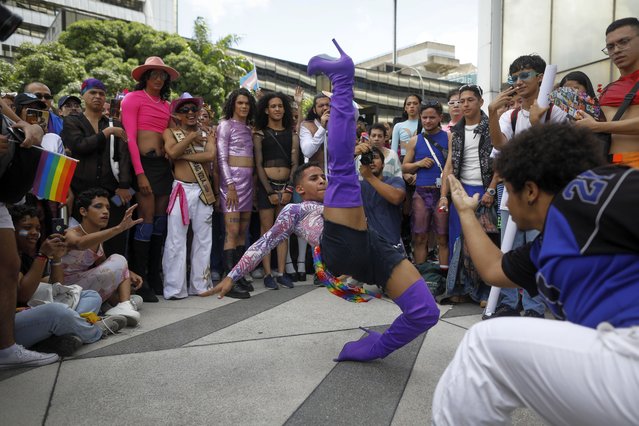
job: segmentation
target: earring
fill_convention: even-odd
[[[529,206],[531,206],[535,203],[534,202],[533,200],[528,200],[528,202],[527,202]]]

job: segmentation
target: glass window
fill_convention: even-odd
[[[598,0],[582,0],[577,2],[570,0],[553,0],[552,32],[552,53],[550,63],[557,64],[560,70],[564,70],[600,60],[605,57],[600,50],[605,44],[605,29],[612,21],[612,3]]]
[[[509,66],[517,57],[529,54],[538,54],[548,62],[550,50],[551,0],[538,0],[534,2],[527,0],[510,0],[503,3],[502,64],[502,81],[506,81]]]

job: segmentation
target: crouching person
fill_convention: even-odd
[[[63,274],[61,266],[61,258],[67,250],[64,235],[54,234],[43,240],[38,250],[41,226],[35,206],[19,205],[10,207],[10,212],[15,229],[18,252],[21,260],[17,294],[18,308],[30,307],[17,312],[15,322],[15,334],[17,343],[47,353],[56,353],[62,356],[69,356],[82,345],[98,341],[104,336],[115,332],[126,325],[126,319],[120,316],[110,317],[91,324],[79,314],[98,314],[102,301],[98,293],[92,290],[77,290],[63,286]]]
[[[199,130],[197,117],[203,102],[202,98],[193,98],[187,92],[172,102],[172,112],[179,126],[165,130],[163,135],[165,151],[173,161],[175,178],[168,208],[168,229],[162,264],[164,275],[164,298],[170,300],[182,299],[190,295],[197,295],[206,291],[210,286],[210,255],[212,244],[212,222],[214,194],[209,177],[210,163],[216,161],[216,146],[214,133]],[[187,235],[189,224],[193,230],[193,238],[191,250],[190,288],[187,293]],[[218,170],[214,163],[213,170]]]
[[[108,192],[99,188],[95,188],[84,191],[76,196],[77,207],[82,219],[80,225],[67,229],[65,236],[68,252],[61,260],[65,284],[69,285],[76,284],[86,290],[96,290],[104,301],[116,306],[106,311],[105,315],[120,315],[126,317],[129,326],[136,326],[141,316],[137,310],[141,297],[134,303],[131,299],[131,288],[138,289],[142,284],[142,279],[134,273],[129,271],[127,261],[122,255],[114,254],[106,258],[102,245],[103,242],[140,223],[142,219],[132,220],[132,214],[138,204],[128,208],[121,223],[105,230],[109,219],[109,207]]]

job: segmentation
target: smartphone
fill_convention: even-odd
[[[123,206],[123,202],[120,196],[116,194],[112,197],[111,198],[111,202],[115,205],[119,207]],[[128,191],[131,195],[132,197],[136,192],[133,188],[129,188]]]
[[[26,117],[25,121],[31,124],[37,124],[43,127],[45,127],[48,125],[49,113],[48,111],[39,110],[30,108],[26,108]]]
[[[67,229],[67,226],[62,218],[52,218],[51,221],[51,233],[54,234],[59,234],[63,235],[65,230]]]
[[[111,119],[118,120],[120,119],[121,109],[121,99],[120,99],[115,98],[110,100],[109,115]]]

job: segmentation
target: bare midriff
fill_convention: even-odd
[[[147,156],[149,152],[154,151],[157,157],[164,156],[164,144],[162,134],[157,132],[146,130],[138,130],[137,135],[137,139],[138,149],[141,156]]]
[[[254,165],[254,159],[253,157],[241,156],[233,156],[229,155],[228,160],[228,165],[232,167],[253,167]]]
[[[188,161],[184,160],[175,160],[173,164],[174,164],[174,173],[175,179],[179,180],[179,181],[192,183],[197,182],[197,180],[194,174]],[[209,163],[200,163],[208,177],[209,173]]]
[[[611,140],[612,140],[610,153],[639,152],[639,135],[630,135],[612,134]],[[639,117],[639,105],[630,105],[625,112],[620,121],[626,120]],[[607,119],[612,120],[619,107],[603,106],[601,108]]]
[[[265,166],[264,169],[266,175],[269,179],[279,181],[287,181],[290,176],[291,169],[286,167],[271,167]]]

